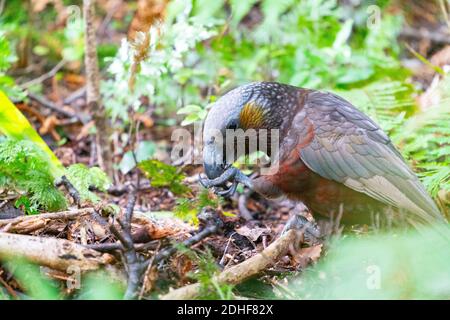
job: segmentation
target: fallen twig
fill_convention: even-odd
[[[75,219],[81,216],[88,214],[92,214],[95,210],[92,208],[82,208],[82,209],[67,211],[52,213],[46,213],[37,215],[25,216],[21,216],[16,218],[10,219],[4,219],[0,220],[0,228],[3,227],[0,231],[5,232],[26,233],[37,230],[41,228],[45,227],[50,220],[63,219]]]
[[[30,99],[38,103],[42,106],[53,111],[58,113],[68,118],[70,118],[71,122],[79,121],[80,122],[84,124],[89,122],[90,120],[91,122],[91,116],[87,114],[83,113],[75,113],[62,108],[62,107],[52,102],[44,97],[34,94],[29,92],[27,95]]]
[[[49,100],[44,97],[32,93],[28,93],[27,95],[31,100],[35,101],[41,105],[64,116],[71,118],[75,118],[79,119],[79,116],[75,113],[64,109]]]
[[[122,185],[118,186],[113,185],[107,190],[108,194],[115,196],[121,196],[130,192],[130,188],[132,187],[133,183],[129,182],[127,182]],[[149,190],[152,188],[149,182],[145,181],[139,184],[139,191],[144,191]]]
[[[290,248],[293,243],[297,243],[301,232],[297,230],[292,229],[283,234],[283,235],[258,254],[239,264],[225,270],[214,278],[217,284],[238,284],[264,270],[271,265],[275,264],[279,259],[288,253]],[[193,299],[199,295],[201,286],[198,282],[172,291],[161,297],[162,300],[186,300]]]
[[[72,104],[72,103],[78,99],[86,96],[86,86],[84,86],[80,88],[72,93],[63,100],[63,104],[68,105]]]
[[[80,194],[79,192],[73,185],[65,175],[64,175],[59,178],[60,179],[55,180],[54,184],[56,187],[63,186],[64,186],[69,194],[73,199],[75,203],[78,207],[80,207],[81,201]]]
[[[117,243],[109,243],[91,244],[85,245],[85,247],[102,252],[112,252],[118,250],[126,250],[120,242],[115,242]],[[159,242],[160,241],[154,240],[146,243],[142,243],[136,244],[134,246],[135,251],[138,251],[156,250],[158,246]]]
[[[430,31],[424,28],[416,29],[408,27],[406,27],[401,31],[400,36],[408,38],[411,38],[419,40],[426,39],[431,41],[435,43],[448,44],[450,43],[450,35],[437,31]]]
[[[39,84],[48,79],[54,77],[59,70],[67,63],[67,61],[63,59],[49,71],[47,73],[43,74],[37,78],[31,80],[27,82],[20,85],[23,89],[27,89],[32,86],[36,84]]]
[[[3,271],[1,269],[0,271],[0,284],[5,288],[8,293],[13,299],[17,299],[18,297],[17,293],[14,290],[4,279],[3,281],[2,275]]]
[[[207,237],[218,232],[223,226],[223,222],[214,213],[209,213],[203,212],[199,217],[200,220],[206,224],[198,233],[182,242],[182,245],[189,247],[201,241]],[[153,262],[157,263],[169,257],[177,251],[177,247],[172,247],[161,251],[161,252],[156,255]]]

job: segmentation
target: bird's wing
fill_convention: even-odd
[[[400,154],[395,148],[387,136],[376,123],[345,100],[331,93],[316,91],[309,94],[305,102],[304,108],[299,115],[299,121],[294,121],[293,125],[304,128],[306,123],[312,128],[313,134],[308,144],[303,143],[299,144],[299,150],[302,161],[313,171],[323,177],[342,183],[350,188],[368,195],[384,203],[405,209],[415,214],[420,222],[430,222],[443,219],[436,205],[416,176],[407,165]]]

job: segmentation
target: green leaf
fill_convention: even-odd
[[[202,119],[197,115],[199,114],[190,114],[182,121],[181,125],[184,126],[186,126],[196,122]]]
[[[138,164],[139,169],[141,170],[150,181],[150,183],[153,187],[162,188],[164,187],[170,189],[173,193],[178,194],[184,194],[190,191],[188,187],[182,184],[182,182],[185,178],[184,174],[180,173],[176,167],[169,165],[157,160],[145,160]]]
[[[342,237],[331,244],[327,250],[327,255],[321,258],[317,264],[303,271],[300,276],[295,279],[291,279],[289,288],[297,299],[402,299],[410,300],[419,299],[447,299],[450,295],[450,278],[448,272],[448,266],[450,262],[450,255],[448,239],[450,235],[450,229],[448,225],[441,228],[439,233],[433,228],[405,233],[392,232],[377,235]]]
[[[237,215],[227,211],[223,211],[222,213],[224,216],[229,217],[235,218]]]
[[[155,154],[156,150],[156,144],[151,141],[143,141],[138,144],[135,152],[135,156],[138,163],[149,159]],[[121,161],[119,164],[119,168],[123,174],[126,174],[136,167],[136,162],[132,151],[127,151],[123,156]]]
[[[33,48],[33,53],[40,56],[44,56],[48,54],[50,50],[49,49],[49,48],[39,45],[38,45]]]
[[[38,210],[33,206],[32,205],[30,199],[26,196],[20,196],[15,202],[15,207],[18,208],[21,206],[23,206],[25,213],[28,214],[33,215],[38,213]]]
[[[136,165],[136,162],[134,158],[133,153],[132,151],[127,151],[123,156],[121,161],[119,164],[119,168],[122,173],[125,174],[129,173]]]
[[[257,0],[229,0],[230,4],[232,16],[231,17],[231,22],[234,27],[236,27],[245,15],[247,15],[252,8],[255,3],[259,1]]]
[[[96,203],[100,200],[98,196],[91,191],[90,190],[91,187],[95,187],[94,188],[104,192],[108,189],[111,184],[111,182],[109,178],[100,168],[96,167],[89,168],[83,164],[73,164],[66,169],[65,175],[77,190],[79,193],[82,201],[88,201],[92,203]]]
[[[136,151],[136,158],[138,162],[142,162],[142,161],[150,159],[155,154],[156,150],[156,145],[154,142],[150,141],[140,141],[138,145]]]
[[[351,19],[347,19],[349,20],[346,20],[341,29],[337,35],[332,47],[335,50],[340,50],[341,46],[345,45],[351,34],[352,29],[353,25],[353,20]]]
[[[8,98],[1,90],[0,92],[0,131],[8,137],[19,140],[23,140],[25,139],[33,142],[47,155],[52,168],[52,173],[55,178],[61,176],[63,172],[63,166],[59,160],[40,136],[34,129],[26,118]]]
[[[41,271],[40,266],[32,264],[21,258],[17,258],[13,259],[8,259],[5,263],[6,266],[13,275],[23,289],[24,289],[26,294],[33,299],[52,300],[60,299],[60,295],[57,283],[46,276]]]
[[[197,113],[203,110],[203,108],[197,105],[190,104],[182,108],[177,111],[177,114],[186,114]]]

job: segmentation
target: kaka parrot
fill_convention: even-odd
[[[332,93],[295,87],[274,82],[257,82],[241,86],[230,91],[215,102],[205,120],[203,131],[203,158],[204,168],[207,178],[199,177],[203,186],[214,189],[216,193],[227,196],[235,192],[237,184],[241,183],[267,198],[285,197],[301,201],[315,213],[329,217],[332,212],[337,213],[343,205],[343,222],[358,223],[365,221],[373,214],[389,208],[394,212],[405,211],[407,220],[414,224],[430,223],[445,220],[429,195],[414,173],[408,166],[389,138],[376,123],[346,100]],[[216,137],[217,131],[224,135],[231,130],[240,129],[244,130],[279,129],[279,139],[277,171],[268,174],[250,178],[227,162],[223,144]]]

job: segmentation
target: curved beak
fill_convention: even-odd
[[[222,154],[223,152],[214,142],[210,141],[211,142],[206,143],[203,149],[203,163],[204,169],[206,174],[209,179],[213,179],[217,178],[222,175],[226,168],[226,164],[224,163]]]

